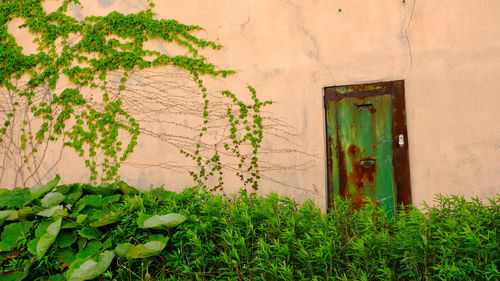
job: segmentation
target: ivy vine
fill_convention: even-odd
[[[78,0],[64,0],[56,11],[48,13],[42,8],[42,0],[4,0],[0,4],[0,89],[10,92],[9,108],[0,130],[0,143],[9,135],[18,138],[25,164],[38,150],[38,146],[45,142],[62,141],[64,146],[74,149],[89,168],[91,181],[108,181],[116,178],[121,163],[134,151],[141,129],[140,124],[125,110],[119,95],[109,95],[112,89],[122,92],[126,89],[129,73],[170,64],[188,72],[199,87],[199,93],[205,101],[202,114],[204,119],[199,135],[199,142],[192,151],[181,150],[181,153],[195,161],[197,169],[189,173],[200,186],[206,187],[210,178],[217,177],[217,183],[211,189],[222,189],[224,168],[220,152],[216,149],[212,156],[202,156],[200,149],[202,139],[209,128],[209,99],[202,78],[208,76],[225,78],[235,71],[218,69],[199,52],[205,48],[220,49],[222,45],[196,37],[193,32],[201,29],[201,26],[181,24],[175,20],[157,19],[153,11],[154,3],[150,2],[148,8],[140,12],[126,15],[116,12],[103,16],[91,16],[79,21],[67,14],[69,4],[82,6]],[[223,91],[222,95],[233,102],[227,109],[227,123],[230,128],[230,142],[223,144],[224,150],[239,159],[237,175],[245,185],[258,189],[259,170],[257,153],[263,138],[263,128],[260,109],[271,102],[260,102],[253,87],[249,87],[252,97],[253,104],[246,104],[230,91]],[[26,28],[35,38],[33,42],[37,45],[36,53],[25,54],[13,35],[9,33],[8,24],[15,19],[23,19],[23,24],[18,28]],[[157,50],[145,49],[144,43],[152,39],[159,39],[170,44],[176,44],[186,48],[186,54],[172,56]],[[26,116],[34,117],[37,122],[33,122],[28,118],[22,122],[19,134],[14,134],[13,117],[21,108],[27,108]],[[93,95],[98,92],[104,106],[99,106],[89,101],[85,93],[90,89]],[[252,147],[251,157],[240,152],[240,147],[246,143]],[[121,78],[118,84],[109,80],[110,73],[119,73]],[[70,81],[68,86],[60,81]]]

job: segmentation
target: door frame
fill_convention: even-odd
[[[393,157],[392,161],[394,172],[394,178],[396,186],[396,204],[411,204],[411,193],[409,164],[408,141],[405,104],[404,80],[398,80],[395,81],[345,85],[325,87],[324,93],[325,122],[327,158],[327,200],[328,208],[334,206],[334,191],[332,170],[334,164],[332,160],[332,153],[336,154],[338,161],[338,177],[339,193],[347,184],[347,172],[345,160],[345,153],[340,142],[338,120],[336,115],[337,151],[332,151],[330,143],[333,140],[329,137],[328,126],[328,117],[327,112],[329,102],[338,102],[345,98],[358,98],[362,99],[367,97],[390,94],[392,98],[392,124],[391,129]],[[399,144],[399,134],[403,135],[404,143],[402,147]]]

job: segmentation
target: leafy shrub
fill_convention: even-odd
[[[83,280],[96,277],[100,280],[384,280],[498,280],[500,259],[498,232],[500,220],[499,211],[500,195],[485,204],[477,199],[468,200],[454,196],[438,196],[434,206],[424,206],[422,211],[412,206],[403,207],[394,218],[389,218],[373,204],[367,204],[361,211],[353,211],[349,202],[337,198],[335,207],[324,215],[310,200],[300,206],[293,200],[273,194],[263,197],[243,191],[229,198],[192,188],[176,193],[159,188],[144,192],[139,192],[122,181],[97,187],[81,184],[57,186],[53,183],[33,189],[0,190],[0,221],[3,221],[0,260],[1,280],[19,280],[23,277],[34,280],[63,280],[74,275]]]
[[[142,197],[138,190],[121,181],[110,184],[106,183],[97,187],[86,184],[57,185],[60,178],[58,177],[46,184],[30,189],[1,190],[0,205],[0,224],[3,228],[0,244],[0,280],[20,280],[24,279],[39,280],[70,280],[89,280],[97,278],[113,278],[113,269],[118,269],[115,279],[130,279],[129,273],[124,277],[120,267],[131,271],[126,267],[130,261],[158,256],[164,249],[170,237],[166,235],[169,228],[175,227],[187,219],[183,215],[174,213],[148,213],[142,204]]]

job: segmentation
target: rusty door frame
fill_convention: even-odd
[[[392,98],[392,127],[391,127],[394,174],[397,196],[397,204],[411,204],[411,194],[407,132],[405,104],[404,79],[395,81],[334,86],[324,88],[324,104],[326,113],[328,102],[338,102],[345,98],[364,98],[374,96],[390,94]],[[327,187],[328,207],[333,206],[334,202],[332,170],[333,167],[331,146],[329,144],[328,126],[325,126],[326,134],[327,160]],[[336,115],[337,129],[337,149],[336,153],[338,161],[339,179],[339,191],[344,189],[340,186],[346,187],[347,183],[347,179],[345,159],[345,153],[342,148],[338,134],[338,118]],[[400,147],[398,143],[400,133],[404,138],[404,146]],[[325,113],[325,123],[328,122],[327,117]],[[344,194],[339,195],[344,196]]]

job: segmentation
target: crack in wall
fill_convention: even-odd
[[[412,69],[413,65],[413,57],[411,45],[408,34],[408,31],[412,22],[416,4],[416,0],[414,0],[412,4],[411,12],[410,15],[405,31],[405,36],[407,43],[408,52],[409,58],[409,65],[408,70],[405,76],[405,79],[407,79]],[[403,0],[403,4],[404,3],[406,2]]]

